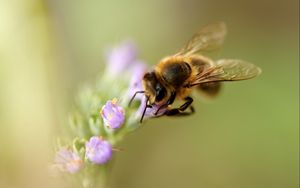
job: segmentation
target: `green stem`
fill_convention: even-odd
[[[86,167],[86,169],[82,178],[82,187],[85,188],[107,188],[109,172],[109,168],[108,164],[102,165],[88,164]]]

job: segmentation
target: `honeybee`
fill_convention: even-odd
[[[146,105],[140,120],[142,122],[147,108],[151,108],[154,104],[159,106],[155,114],[156,116],[161,109],[166,109],[163,115],[171,116],[180,115],[188,115],[193,113],[194,109],[192,105],[193,99],[190,95],[193,89],[197,88],[203,93],[210,96],[216,96],[221,86],[221,82],[226,81],[233,81],[244,80],[256,77],[261,73],[261,69],[254,65],[245,61],[236,59],[223,59],[215,61],[205,56],[201,55],[204,52],[218,49],[222,45],[227,32],[225,23],[221,22],[218,22],[204,27],[190,39],[184,47],[177,54],[163,58],[155,67],[152,71],[145,73],[142,82],[144,91],[137,91],[130,100],[130,104],[138,93],[143,93],[146,97]],[[179,108],[172,108],[171,106],[176,99],[185,101]],[[190,112],[184,111],[188,108],[190,108]]]

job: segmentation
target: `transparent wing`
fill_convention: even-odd
[[[215,66],[209,68],[196,76],[196,78],[188,83],[187,86],[188,87],[194,86],[203,83],[211,82],[224,81],[233,81],[244,80],[253,78],[257,76],[261,73],[261,69],[253,64],[246,62],[242,60],[232,59],[223,59],[216,62]]]
[[[226,32],[226,27],[225,23],[221,22],[216,22],[218,23],[210,24],[204,27],[190,39],[186,45],[176,54],[174,55],[191,55],[199,52],[208,51],[212,51],[218,49],[222,45],[227,31]]]

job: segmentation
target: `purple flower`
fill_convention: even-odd
[[[77,153],[73,152],[71,149],[65,148],[61,148],[56,154],[55,161],[55,165],[53,165],[62,171],[71,173],[75,173],[79,171],[83,166],[83,162]]]
[[[105,126],[107,126],[113,129],[116,129],[121,127],[124,122],[125,118],[125,113],[124,109],[120,106],[117,105],[117,99],[113,99],[113,100],[110,101],[110,100],[103,106],[101,111],[101,115],[104,121]]]
[[[89,159],[92,163],[99,164],[103,164],[107,162],[111,158],[112,154],[112,148],[111,144],[107,141],[102,139],[101,137],[94,136],[90,138],[90,139],[86,144],[86,151],[85,155],[87,159]]]
[[[137,52],[136,47],[133,42],[128,41],[121,43],[119,46],[112,49],[107,56],[107,63],[108,61],[107,71],[108,73],[113,75],[117,75],[121,73],[127,68],[137,60]]]
[[[131,100],[131,98],[137,91],[141,91],[143,90],[142,81],[144,75],[147,69],[147,67],[144,63],[140,62],[137,62],[134,66],[132,72],[132,76],[131,78],[129,87],[128,92],[128,96]],[[143,95],[136,95],[136,97],[134,98],[141,100]]]
[[[168,107],[161,108],[155,116],[155,114],[160,107],[159,105],[154,104],[153,103],[151,108],[147,108],[145,113],[144,118],[147,118],[156,116],[160,116],[164,114],[166,112],[167,108]],[[139,109],[137,111],[137,115],[142,116],[144,110],[146,105],[146,98],[147,97],[143,96]]]

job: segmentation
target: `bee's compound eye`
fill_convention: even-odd
[[[155,101],[158,102],[162,100],[162,98],[163,100],[166,95],[166,89],[164,88],[160,88],[156,90],[156,96]]]

